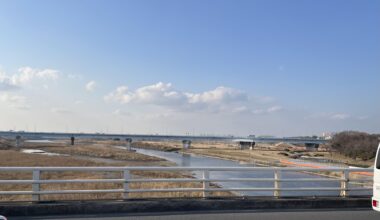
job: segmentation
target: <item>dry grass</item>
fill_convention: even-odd
[[[162,165],[166,166],[171,164],[157,158],[105,146],[106,143],[97,143],[91,144],[87,143],[72,147],[65,144],[44,144],[43,146],[36,144],[28,144],[27,148],[37,148],[52,152],[76,155],[118,159],[112,166],[129,166],[140,165],[153,166]],[[26,166],[30,167],[37,166],[110,166],[109,163],[100,162],[75,156],[52,156],[32,154],[26,154],[12,149],[10,150],[0,150],[0,166]],[[90,179],[121,178],[121,172],[98,172],[94,173],[76,172],[46,172],[41,174],[41,179]],[[102,189],[122,189],[122,183],[68,183],[66,184],[41,184],[41,190],[49,190]],[[122,193],[109,193],[107,194],[77,194],[45,195],[41,196],[41,200],[81,200],[104,199],[122,199]],[[130,188],[134,189],[177,188],[200,188],[202,183],[130,183]],[[132,171],[132,177],[137,178],[192,178],[191,173],[166,172]],[[130,198],[175,197],[201,197],[201,192],[167,192],[163,193],[130,193]],[[31,191],[31,184],[20,185],[14,184],[0,184],[0,191]],[[0,172],[0,179],[6,179],[10,180],[15,179],[31,179],[31,173]],[[8,196],[0,196],[0,201],[27,201],[31,199],[31,195],[12,195]],[[228,192],[213,192],[210,196],[231,196],[232,194]]]
[[[345,156],[336,152],[325,152],[327,151],[309,152],[305,151],[303,147],[293,145],[284,143],[273,144],[263,143],[257,143],[254,150],[243,150],[237,149],[237,146],[232,143],[224,142],[193,142],[191,149],[186,150],[186,152],[191,153],[238,161],[249,163],[263,161],[275,165],[281,160],[286,160],[290,158],[284,154],[293,155],[288,152],[297,152],[314,157],[317,156],[352,166],[369,167],[373,165],[373,160],[366,161],[353,159]],[[182,143],[178,141],[167,141],[165,142],[138,142],[134,143],[136,147],[159,150],[166,151],[176,151],[185,152],[182,148]],[[326,149],[323,145],[322,149]]]
[[[3,138],[0,137],[0,150],[9,149],[13,147],[13,145],[11,141],[7,139]]]
[[[24,144],[24,148],[31,148],[40,149],[49,152],[64,154],[83,156],[87,156],[101,158],[120,160],[127,161],[163,161],[162,159],[133,152],[120,149],[116,148],[116,146],[122,146],[121,142],[111,141],[91,141],[85,140],[83,141],[77,141],[74,146],[68,145],[68,143],[49,143],[45,144],[27,143]]]
[[[331,152],[329,153],[325,153],[324,156],[325,158],[334,160],[339,161],[342,163],[353,166],[366,167],[370,167],[374,165],[374,159],[364,161],[359,159],[355,159],[347,157],[337,152]]]

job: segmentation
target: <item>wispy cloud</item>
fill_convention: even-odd
[[[324,112],[320,112],[318,113],[314,113],[306,117],[306,119],[316,119],[320,118],[321,119],[338,120],[346,120],[354,118],[358,118],[346,113],[341,113],[343,112],[338,113],[330,112],[331,113]]]
[[[243,102],[248,100],[248,98],[247,94],[243,92],[236,89],[220,86],[213,90],[208,91],[201,93],[185,93],[188,103],[195,104],[223,104],[235,102]]]
[[[48,80],[54,80],[58,79],[59,75],[59,71],[58,70],[50,69],[39,69],[26,66],[27,67],[22,67],[18,69],[18,73],[11,76],[11,82],[15,85],[22,85],[30,82],[35,79]]]
[[[269,113],[277,112],[283,110],[283,107],[281,106],[271,106],[273,107],[269,107],[267,110],[268,114]]]
[[[82,75],[76,74],[67,74],[67,78],[74,80],[82,79],[84,77]]]
[[[12,90],[20,88],[19,87],[13,83],[12,82],[11,78],[4,73],[0,72],[0,91],[7,91]]]
[[[251,111],[252,113],[257,115],[262,114],[268,114],[278,112],[283,110],[283,108],[284,107],[276,105],[278,106],[273,106],[265,108],[263,108],[255,109]]]
[[[98,84],[94,81],[89,81],[85,86],[86,91],[92,92],[93,91],[94,91],[97,85]]]
[[[358,116],[357,119],[362,120],[370,119],[369,118],[369,116],[363,115],[362,116]]]
[[[334,120],[345,120],[351,118],[351,115],[344,113],[336,113],[338,114],[334,114],[330,115],[330,118]]]
[[[171,83],[165,83],[159,82],[155,84],[141,87],[131,91],[127,86],[122,86],[118,87],[103,98],[109,102],[111,101],[123,104],[154,105],[164,107],[174,111],[194,112],[205,111],[211,113],[248,113],[257,114],[257,110],[252,111],[252,106],[257,105],[264,105],[260,113],[273,113],[281,110],[283,107],[277,106],[264,107],[274,99],[262,96],[262,102],[257,102],[261,97],[251,97],[246,93],[240,90],[228,87],[222,86],[217,87],[211,90],[197,93],[191,92],[184,92],[174,89]]]
[[[54,69],[39,69],[26,66],[27,67],[22,67],[18,69],[16,73],[10,75],[3,73],[0,72],[0,90],[8,90],[22,87],[36,80],[48,81],[49,80],[57,80],[59,77],[59,71]],[[43,85],[46,86],[46,84]]]
[[[5,94],[0,94],[0,101],[10,106],[11,107],[16,108],[22,110],[26,110],[30,109],[30,106],[26,104],[26,97],[18,95],[8,94],[10,93],[3,93]]]
[[[123,104],[132,103],[148,104],[161,105],[167,105],[176,104],[184,100],[185,96],[181,93],[172,89],[171,83],[164,83],[160,82],[155,84],[138,88],[134,91],[130,91],[127,86],[119,86],[116,90],[105,96],[105,100],[110,101],[115,101]]]
[[[223,87],[219,87],[213,90],[200,93],[187,93],[175,90],[170,83],[164,83],[160,82],[155,84],[141,87],[133,91],[129,90],[127,86],[121,86],[104,97],[106,101],[115,101],[122,104],[134,103],[141,104],[148,104],[161,106],[184,107],[194,105],[201,107],[203,105],[219,105],[241,100],[246,100],[245,94],[231,88]]]
[[[53,107],[55,108],[51,108],[51,112],[59,114],[69,114],[74,113],[70,110],[65,108],[57,107]]]
[[[133,115],[129,112],[126,112],[120,109],[117,109],[112,112],[113,115],[122,116],[129,116]]]

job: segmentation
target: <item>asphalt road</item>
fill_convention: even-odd
[[[140,214],[100,215],[72,216],[36,217],[21,217],[7,218],[10,220],[32,219],[55,220],[82,220],[86,219],[109,220],[159,220],[163,219],[168,220],[193,220],[195,219],[210,220],[271,220],[275,219],[282,220],[380,220],[380,212],[376,212],[371,210],[320,210],[316,211],[312,210],[299,210],[285,211],[267,210],[265,211],[250,211],[232,212],[202,213],[198,212],[192,213],[160,213]]]

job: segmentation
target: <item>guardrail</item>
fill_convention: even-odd
[[[122,193],[124,199],[129,199],[129,193],[158,192],[202,192],[204,197],[208,197],[210,192],[219,191],[272,191],[274,197],[280,197],[282,191],[339,191],[342,197],[348,196],[350,191],[368,191],[373,189],[369,187],[349,187],[350,177],[350,173],[355,173],[360,176],[362,172],[372,173],[374,169],[354,168],[324,168],[320,169],[310,168],[256,167],[0,167],[0,172],[32,172],[32,179],[24,180],[8,180],[0,179],[0,190],[2,184],[31,184],[33,190],[29,191],[0,191],[0,196],[5,195],[32,195],[32,201],[40,201],[40,195],[57,194],[73,194],[96,193]],[[121,172],[123,178],[117,179],[40,179],[42,172],[68,172]],[[68,183],[122,183],[123,187],[119,189],[102,189],[91,190],[87,189],[75,190],[61,190],[47,191],[41,190],[40,184],[65,184]],[[202,178],[181,178],[141,179],[132,178],[131,171],[153,171],[157,172],[168,171],[197,171],[202,173]],[[138,189],[131,189],[128,184],[137,182],[143,183],[146,182],[202,182],[202,188],[190,188]],[[244,171],[249,172],[266,171],[274,173],[272,178],[224,178],[222,179],[210,178],[210,173],[215,171]],[[273,187],[224,188],[210,188],[210,182],[269,182],[273,183]],[[286,188],[282,187],[282,182],[339,182],[341,187],[328,187]],[[323,172],[324,178],[281,178],[282,172],[303,172],[319,175]],[[340,173],[340,176],[326,176],[326,172]],[[355,181],[364,182],[373,180],[365,179],[355,178]]]

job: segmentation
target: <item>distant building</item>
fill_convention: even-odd
[[[323,132],[322,134],[322,138],[326,140],[331,140],[336,133],[334,132]]]

